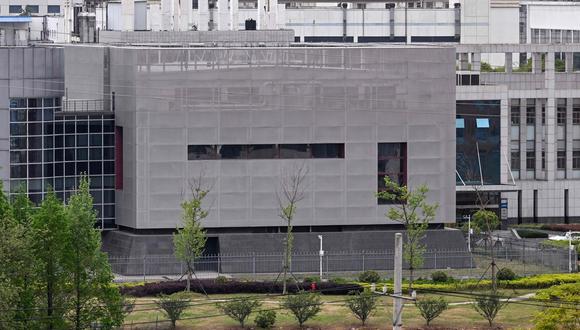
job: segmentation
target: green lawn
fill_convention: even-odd
[[[192,300],[194,305],[185,312],[182,318],[198,318],[178,321],[178,329],[239,329],[236,322],[224,316],[216,316],[220,314],[213,302],[201,295],[193,295]],[[306,324],[309,329],[361,329],[359,321],[354,318],[343,302],[346,296],[323,296],[324,305],[321,314]],[[473,310],[471,305],[452,306],[437,319],[431,323],[433,327],[481,329],[487,328],[487,322]],[[169,322],[162,322],[166,318],[157,310],[155,305],[143,305],[154,301],[150,298],[141,298],[136,301],[137,305],[133,313],[127,317],[125,329],[169,329]],[[500,312],[496,320],[499,325],[506,329],[533,329],[533,317],[540,309],[539,307],[516,304],[510,304]],[[392,298],[380,297],[379,302],[379,307],[365,329],[391,329],[392,310],[391,306]],[[424,322],[416,308],[412,305],[406,305],[403,314],[403,320],[405,328],[415,328],[424,327]],[[298,329],[297,323],[285,310],[277,310],[277,317],[275,329]],[[263,303],[262,309],[274,309],[279,308],[279,296],[274,296],[261,295]],[[534,291],[526,290],[502,290],[502,294],[509,296],[520,296]],[[445,297],[450,303],[467,301],[469,299],[458,297]],[[232,298],[241,295],[212,295],[210,299],[217,299]],[[253,314],[247,322],[248,328],[255,328]],[[153,322],[149,324],[137,324],[141,322]]]

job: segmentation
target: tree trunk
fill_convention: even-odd
[[[49,261],[46,271],[47,279],[47,311],[48,325],[48,329],[51,330],[53,329],[53,320],[52,316],[53,312],[53,293],[52,272],[52,263],[53,262]]]
[[[192,277],[192,271],[190,267],[188,270],[188,271],[186,283],[186,291],[189,292],[190,290],[190,285]]]

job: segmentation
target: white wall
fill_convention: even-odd
[[[515,44],[519,43],[519,8],[490,8],[489,25],[489,43],[496,44]],[[504,54],[482,54],[482,60],[489,63],[493,66],[505,66],[505,58]],[[513,56],[513,60],[516,61],[515,65],[518,65],[519,61],[519,56]]]
[[[528,28],[535,29],[551,29],[574,30],[580,30],[580,3],[573,4],[568,2],[564,3],[547,5],[539,3],[534,3],[529,5]]]

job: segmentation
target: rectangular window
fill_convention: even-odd
[[[310,158],[310,152],[309,148],[307,144],[280,144],[279,147],[279,152],[280,158],[285,158],[283,159],[290,158],[288,159],[297,158]]]
[[[192,0],[192,9],[198,9],[198,0]]]
[[[520,151],[518,150],[512,150],[511,153],[511,160],[510,167],[511,165],[511,170],[520,170]]]
[[[580,170],[580,150],[574,150],[573,153],[573,169],[576,170]]]
[[[519,126],[520,122],[520,100],[518,99],[512,99],[511,104],[511,109],[510,107],[511,113],[511,125],[514,126]]]
[[[344,158],[344,144],[311,144],[312,154],[312,158]]]
[[[248,146],[247,151],[247,158],[250,159],[271,159],[276,158],[277,154],[276,146],[272,144],[270,145],[252,145]]]
[[[123,128],[117,125],[115,128],[115,189],[119,190],[123,190]]]
[[[536,162],[535,151],[533,150],[531,151],[527,151],[526,154],[526,169],[529,170],[535,170],[535,160]]]
[[[12,14],[18,14],[22,13],[22,6],[20,5],[10,5],[9,8],[9,13]]]
[[[407,185],[407,147],[406,143],[378,143],[378,172],[377,170],[378,178],[378,191],[385,191],[385,184],[384,179],[387,175],[392,181],[396,182],[400,185]],[[377,200],[379,204],[392,204],[397,202],[395,201],[391,201],[381,199]]]
[[[283,144],[279,145],[269,144],[243,145],[188,145],[188,160],[228,159],[297,159],[320,158],[344,158],[344,144],[336,143],[330,143],[328,144]]]
[[[217,157],[216,147],[212,145],[189,145],[188,148],[188,160],[193,160],[212,159],[216,159]]]
[[[557,169],[560,170],[565,170],[566,168],[566,152],[561,150],[557,151]]]
[[[26,12],[28,13],[35,14],[39,13],[39,6],[37,5],[26,5]]]
[[[47,12],[50,14],[60,14],[60,5],[48,5],[47,8]]]
[[[557,106],[557,124],[560,125],[565,125],[566,123],[566,99],[558,99]]]
[[[536,120],[535,107],[535,99],[529,99],[527,100],[526,113],[526,123],[529,125],[535,125]]]
[[[573,102],[573,124],[576,125],[580,125],[580,99],[574,99]]]
[[[219,151],[219,155],[221,159],[246,159],[247,151],[247,146],[243,145],[223,145],[219,147],[218,146]]]
[[[490,128],[489,118],[476,118],[476,127],[479,128]]]

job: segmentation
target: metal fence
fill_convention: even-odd
[[[390,273],[393,268],[394,251],[367,251],[327,252],[321,258],[318,251],[293,253],[291,268],[293,274],[318,274],[322,268],[322,272],[325,277],[346,276],[357,274],[366,270],[372,270]],[[509,267],[519,275],[528,275],[540,273],[557,273],[568,272],[569,262],[569,250],[547,247],[522,240],[514,241],[495,242],[493,252],[499,267]],[[282,269],[283,253],[264,254],[254,253],[252,254],[225,254],[201,256],[195,263],[196,274],[200,277],[214,277],[220,275],[230,275],[236,277],[275,277]],[[425,252],[423,267],[416,271],[417,276],[426,276],[437,269],[444,269],[453,276],[460,278],[480,277],[489,264],[492,251],[486,241],[481,241],[472,247],[472,251],[462,250],[429,250]],[[185,266],[170,254],[161,256],[146,256],[141,258],[111,257],[110,264],[119,281],[177,278],[184,274]],[[573,261],[573,272],[577,269],[575,251],[571,256]]]

